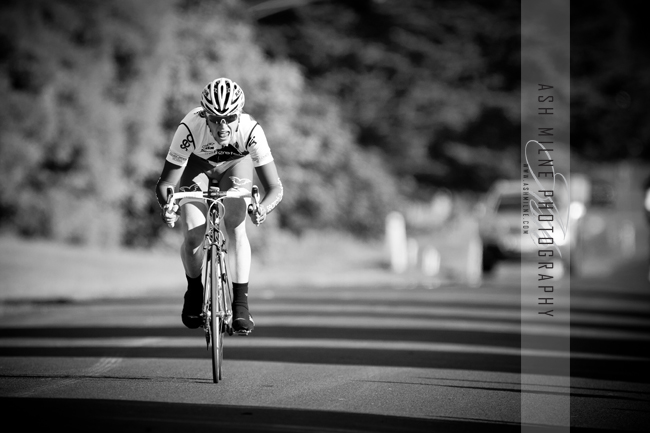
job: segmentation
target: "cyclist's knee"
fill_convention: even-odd
[[[246,238],[247,236],[245,220],[237,224],[229,224],[231,225],[226,224],[226,231],[229,239],[234,240],[240,240]]]
[[[224,220],[226,231],[233,234],[237,231],[245,230],[246,208],[246,202],[242,199],[228,199],[226,203],[226,212]]]
[[[202,243],[204,239],[205,235],[205,225],[201,226],[198,226],[192,229],[185,228],[183,232],[184,238],[186,244],[194,247]]]
[[[183,205],[181,209],[181,218],[186,231],[190,231],[196,228],[201,226],[205,227],[206,223],[205,208],[202,204],[190,202]]]
[[[200,206],[192,203],[188,203],[182,207],[181,211],[182,225],[185,242],[193,246],[200,244],[203,240],[205,234],[206,224],[206,218]]]

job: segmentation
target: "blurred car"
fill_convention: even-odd
[[[482,266],[483,272],[490,273],[499,261],[506,260],[518,261],[521,257],[522,207],[521,182],[500,180],[493,184],[487,195],[482,217],[479,223],[479,234],[481,239],[483,251],[482,258]]]
[[[524,212],[530,216],[524,217],[522,202],[523,186],[521,180],[499,180],[493,184],[488,192],[479,224],[479,233],[482,244],[482,270],[488,274],[501,261],[533,261],[539,259],[538,250],[547,249],[548,245],[540,245],[528,237],[530,233],[538,234],[537,218],[529,211]],[[588,183],[585,177],[575,174],[572,184],[571,196],[577,199],[570,202],[570,196],[560,188],[556,190],[554,200],[561,212],[565,208],[569,219],[565,218],[567,227],[566,234],[561,231],[559,222],[554,221],[553,243],[561,250],[553,256],[561,259],[564,265],[573,273],[577,272],[579,261],[579,241],[580,224],[585,212],[584,198],[588,192]],[[569,261],[570,251],[575,256]],[[529,234],[524,234],[527,229]]]

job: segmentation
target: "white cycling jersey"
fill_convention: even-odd
[[[212,135],[206,122],[204,108],[198,107],[188,113],[181,122],[173,138],[166,160],[182,167],[186,165],[189,157],[193,154],[205,160],[216,167],[226,162],[242,158],[250,154],[255,168],[273,161],[272,154],[262,127],[257,123],[253,117],[246,113],[241,113],[239,125],[233,135],[231,134],[229,143],[224,146],[219,145]]]

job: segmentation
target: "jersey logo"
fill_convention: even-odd
[[[201,149],[201,152],[212,152],[216,150],[216,143],[212,142],[210,143],[204,144]]]
[[[172,161],[173,162],[179,165],[183,165],[187,160],[188,158],[182,155],[176,153],[171,150],[170,150],[168,154],[168,156]]]
[[[180,148],[187,151],[190,146],[194,146],[193,138],[191,134],[188,134],[186,138],[186,139],[183,140],[180,146]]]
[[[193,184],[189,186],[184,186],[179,189],[183,192],[192,192],[201,191],[201,190],[200,186],[196,184]]]
[[[253,182],[249,179],[243,179],[233,176],[229,177],[229,178],[233,183],[236,187],[242,187]]]

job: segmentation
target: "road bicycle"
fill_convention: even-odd
[[[173,188],[168,188],[168,197],[167,206],[184,199],[203,199],[208,206],[207,226],[203,248],[204,252],[202,271],[202,278],[204,289],[202,312],[202,325],[205,335],[207,349],[212,348],[212,362],[213,382],[217,383],[222,379],[223,351],[223,338],[225,333],[233,335],[232,321],[233,317],[232,306],[232,287],[229,275],[225,235],[221,230],[220,224],[225,214],[225,206],[222,200],[226,198],[253,199],[248,208],[248,214],[256,212],[259,206],[259,191],[257,186],[253,186],[251,191],[236,188],[225,191],[221,191],[217,186],[210,186],[207,191],[190,191],[174,192]],[[238,335],[248,335],[247,331],[240,331]]]

